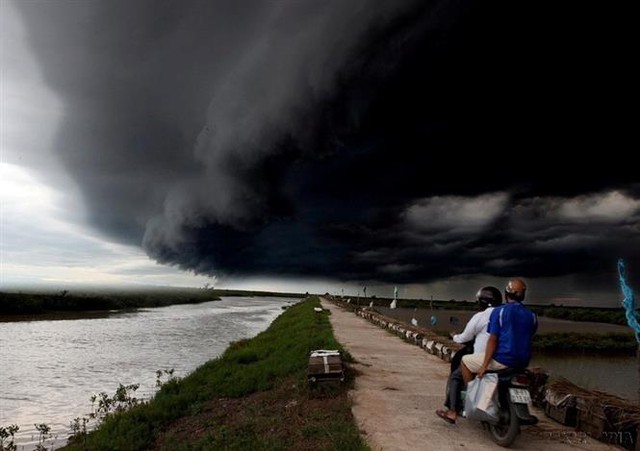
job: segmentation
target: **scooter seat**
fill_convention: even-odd
[[[522,368],[513,368],[507,367],[507,368],[495,370],[487,370],[484,374],[493,373],[497,374],[500,377],[507,377],[526,372],[526,370]]]

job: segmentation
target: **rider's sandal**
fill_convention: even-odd
[[[442,410],[437,410],[436,412],[437,416],[438,416],[446,421],[451,424],[455,424],[456,422],[456,420],[451,418],[448,416],[446,411]]]

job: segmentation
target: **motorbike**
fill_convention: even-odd
[[[509,447],[519,434],[521,425],[533,425],[538,422],[538,418],[530,413],[529,408],[531,397],[529,389],[534,379],[532,373],[525,369],[508,368],[503,370],[487,371],[487,373],[496,373],[498,377],[498,382],[494,398],[497,405],[497,414],[493,420],[482,422],[484,427],[488,429],[493,441],[500,446]],[[473,353],[473,340],[466,343],[454,356],[451,362],[451,373],[459,367],[462,357],[467,354]],[[462,411],[464,404],[464,399],[460,399],[458,406],[449,406],[449,394],[451,380],[449,380],[446,389],[447,396],[445,405],[449,408],[454,408],[458,411]],[[462,391],[462,398],[464,398],[466,392]]]
[[[529,406],[531,399],[529,388],[533,380],[530,372],[525,369],[515,369],[509,368],[504,370],[494,371],[498,376],[498,383],[494,398],[497,403],[497,419],[482,422],[488,429],[493,441],[500,446],[509,447],[519,434],[521,425],[533,425],[538,422],[538,418],[530,413]]]

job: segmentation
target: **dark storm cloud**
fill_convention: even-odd
[[[55,146],[60,157],[83,190],[93,226],[121,240],[143,244],[149,255],[161,262],[206,274],[306,275],[405,282],[433,280],[454,275],[480,274],[537,276],[611,272],[618,257],[633,258],[640,244],[640,198],[635,171],[618,157],[630,148],[625,53],[628,29],[623,12],[583,4],[546,6],[538,2],[312,1],[57,1],[17,2],[47,82],[63,96],[67,113]]]

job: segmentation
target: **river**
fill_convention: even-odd
[[[220,301],[146,309],[128,313],[116,313],[104,318],[8,322],[0,323],[0,428],[15,424],[21,428],[16,435],[17,448],[27,451],[35,448],[39,439],[34,423],[44,423],[51,428],[52,439],[45,441],[47,448],[63,446],[70,431],[70,422],[77,417],[88,416],[91,410],[90,396],[103,391],[112,396],[119,384],[141,384],[135,395],[144,399],[152,396],[156,388],[156,371],[173,369],[175,377],[183,377],[207,361],[220,356],[232,341],[252,337],[265,330],[282,311],[282,307],[298,300],[289,298],[262,297],[227,297]]]

